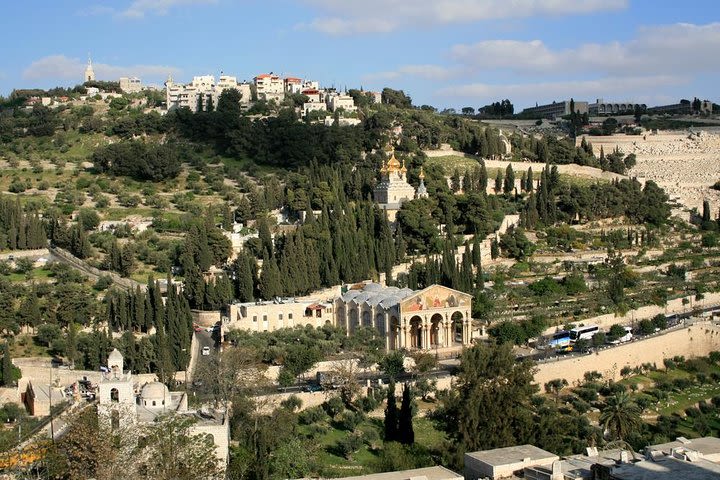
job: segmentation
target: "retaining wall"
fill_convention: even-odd
[[[541,386],[553,379],[560,378],[566,379],[571,386],[582,381],[585,373],[591,371],[598,371],[607,379],[620,380],[620,370],[626,366],[633,368],[646,363],[654,364],[662,368],[664,359],[680,356],[688,358],[706,356],[712,351],[720,349],[720,327],[710,322],[696,322],[694,324],[658,334],[647,338],[582,356],[572,356],[565,359],[538,364],[535,382]]]

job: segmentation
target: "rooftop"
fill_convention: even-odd
[[[700,459],[693,461],[689,461],[675,458],[670,456],[661,457],[655,461],[645,460],[639,462],[622,464],[612,468],[612,477],[621,480],[707,480],[720,478],[720,465],[709,461]]]
[[[534,460],[557,460],[558,456],[550,452],[541,449],[532,445],[522,445],[475,452],[465,453],[466,456],[479,460],[489,465],[498,466],[513,464],[522,462],[527,459]]]
[[[409,470],[371,474],[351,477],[345,477],[335,480],[462,480],[463,476],[456,473],[442,466],[429,467]]]
[[[687,439],[683,437],[680,437],[674,441],[662,444],[648,446],[645,451],[660,451],[667,455],[671,454],[674,448],[684,448],[684,449],[696,451],[704,456],[711,455],[720,454],[720,438],[712,437],[705,437],[693,439]]]

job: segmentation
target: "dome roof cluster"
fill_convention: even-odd
[[[379,305],[383,308],[387,309],[397,305],[401,301],[416,292],[410,288],[386,287],[376,283],[369,283],[361,290],[350,290],[341,296],[341,300],[346,303],[352,302],[359,306],[364,305],[374,307]]]

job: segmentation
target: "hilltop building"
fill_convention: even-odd
[[[114,430],[126,426],[140,426],[154,422],[157,417],[170,413],[190,417],[195,421],[189,430],[194,434],[210,434],[216,447],[216,455],[221,465],[226,465],[228,460],[229,430],[229,416],[225,413],[197,411],[188,409],[186,392],[171,392],[164,383],[150,382],[140,386],[138,380],[129,372],[124,371],[124,362],[122,354],[115,348],[108,357],[109,372],[104,375],[98,386],[98,402],[97,409],[99,421]]]
[[[644,111],[647,107],[645,104],[636,103],[632,101],[612,102],[607,102],[601,98],[597,99],[595,103],[589,104],[588,109],[589,115],[595,116],[600,115],[609,115],[626,114],[630,115],[634,114],[636,110]]]
[[[407,288],[385,287],[376,283],[370,283],[359,288],[351,289],[335,300],[336,326],[344,327],[349,336],[360,327],[372,327],[378,330],[384,338],[386,350],[412,349],[421,350],[430,350],[468,345],[471,341],[471,308],[472,296],[468,294],[442,286],[434,285],[418,291]]]
[[[120,77],[119,82],[119,87],[123,93],[137,93],[142,91],[142,84],[141,80],[137,77]]]
[[[166,89],[166,104],[168,110],[186,107],[195,113],[199,106],[206,110],[211,106],[216,107],[218,103],[220,96],[224,90],[233,88],[239,91],[241,95],[241,103],[246,105],[249,104],[251,94],[250,85],[246,83],[238,83],[237,78],[232,76],[220,75],[218,83],[213,75],[207,75],[203,76],[195,76],[190,84],[177,84],[170,75],[165,83]]]
[[[417,194],[414,187],[407,182],[407,170],[404,160],[402,164],[396,158],[393,150],[388,161],[384,162],[380,171],[381,175],[381,180],[374,189],[374,199],[381,209],[385,211],[390,221],[394,223],[397,213],[401,207],[403,202],[417,198]],[[423,191],[422,195],[427,196],[427,192],[422,182]]]
[[[522,111],[521,115],[533,118],[546,118],[551,119],[572,114],[570,99],[565,101],[555,102],[555,101],[550,104],[543,105],[527,108]],[[574,106],[575,112],[579,112],[581,114],[588,113],[589,109],[588,102],[582,101],[575,101]]]
[[[88,57],[88,63],[85,70],[84,75],[84,79],[83,83],[95,81],[95,75],[94,70],[92,65],[92,61],[90,57]]]

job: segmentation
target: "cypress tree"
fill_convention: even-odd
[[[388,442],[393,441],[399,441],[399,415],[396,403],[395,392],[395,383],[391,382],[388,387],[387,404],[385,411],[384,426],[384,440]]]
[[[234,265],[235,269],[235,295],[238,300],[242,302],[248,302],[253,300],[253,291],[255,280],[253,276],[253,270],[251,266],[251,262],[254,262],[254,259],[243,251],[235,261]]]
[[[494,189],[495,193],[498,194],[502,192],[503,186],[503,177],[502,172],[499,168],[498,170],[495,178]]]
[[[504,180],[503,185],[503,193],[508,194],[512,193],[514,189],[515,183],[515,177],[513,169],[511,164],[507,164],[506,171]]]
[[[491,259],[495,259],[499,257],[499,245],[497,239],[493,239],[491,242]]]
[[[275,297],[279,296],[281,292],[280,275],[279,270],[274,258],[264,257],[261,274],[260,275],[260,293],[262,298],[266,300],[270,300]]]
[[[526,179],[525,189],[528,193],[532,193],[534,189],[534,183],[532,167],[529,167],[527,172]]]
[[[398,439],[400,443],[407,445],[411,445],[414,443],[415,439],[412,416],[411,393],[409,384],[405,383],[403,391],[402,401],[399,414],[398,425]]]
[[[9,342],[6,340],[3,345],[2,373],[2,385],[7,387],[12,386],[13,382],[13,372],[11,358],[9,350]]]
[[[479,186],[480,192],[485,193],[486,193],[488,184],[488,173],[484,161],[481,161],[481,166],[479,178]]]

